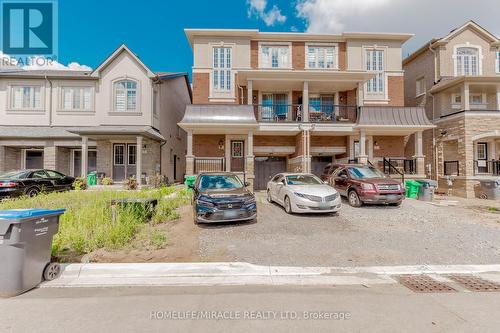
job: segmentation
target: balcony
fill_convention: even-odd
[[[358,106],[353,106],[326,104],[310,104],[308,116],[310,123],[356,123],[358,112]],[[287,105],[289,104],[273,104],[269,105],[254,105],[255,116],[259,122],[307,122],[303,110],[303,105],[299,104]]]
[[[483,175],[500,176],[500,160],[475,160],[474,163],[474,175]]]

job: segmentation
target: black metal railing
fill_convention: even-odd
[[[404,183],[405,181],[405,175],[404,171],[402,171],[397,167],[393,164],[392,164],[390,160],[384,157],[383,160],[383,173],[389,175],[399,175],[401,178],[401,182]]]
[[[254,109],[255,115],[259,122],[300,122],[303,118],[302,105],[294,104],[295,105],[281,104],[263,104],[261,105],[254,105]]]
[[[444,161],[444,175],[447,176],[458,176],[460,175],[459,168],[459,161]]]
[[[500,176],[500,160],[475,160],[474,163],[474,173],[475,175],[482,174],[486,174],[496,176]]]
[[[398,169],[404,172],[404,174],[416,174],[416,160],[414,159],[399,159],[389,158],[388,161]]]
[[[225,171],[225,158],[221,157],[219,158],[195,158],[194,161],[194,173],[197,174],[203,172],[220,172]]]
[[[309,121],[317,123],[328,122],[339,122],[354,123],[357,121],[358,111],[358,107],[356,106],[339,105],[323,104],[309,104]]]

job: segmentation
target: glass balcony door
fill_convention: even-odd
[[[288,116],[288,94],[280,94],[266,93],[262,95],[262,109],[261,116],[262,120],[287,120]]]

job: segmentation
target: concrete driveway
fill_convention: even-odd
[[[457,206],[439,206],[413,200],[406,200],[401,207],[367,206],[360,208],[352,208],[345,202],[339,215],[287,215],[279,205],[266,203],[264,193],[258,193],[258,221],[254,223],[210,226],[200,226],[199,245],[201,259],[205,261],[244,261],[256,264],[271,265],[316,266],[362,266],[385,265],[445,264],[491,264],[498,263],[500,256],[500,214],[488,211],[484,204],[500,206],[498,202],[480,202],[483,206],[475,205],[473,201],[459,201]]]

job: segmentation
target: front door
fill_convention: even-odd
[[[25,155],[25,169],[41,169],[43,168],[44,160],[44,154],[43,150],[26,150]]]
[[[234,172],[243,172],[244,170],[244,141],[240,140],[235,140],[231,141],[231,171]]]
[[[113,181],[122,181],[128,178],[136,176],[136,168],[137,146],[134,144],[114,144],[113,149]]]
[[[82,151],[80,150],[73,150],[73,175],[74,177],[78,177],[82,176],[81,173],[81,165]],[[94,150],[89,150],[88,153],[88,165],[87,169],[88,173],[92,172],[97,171],[97,152]]]
[[[477,157],[478,173],[488,173],[488,147],[487,143],[477,143]]]

